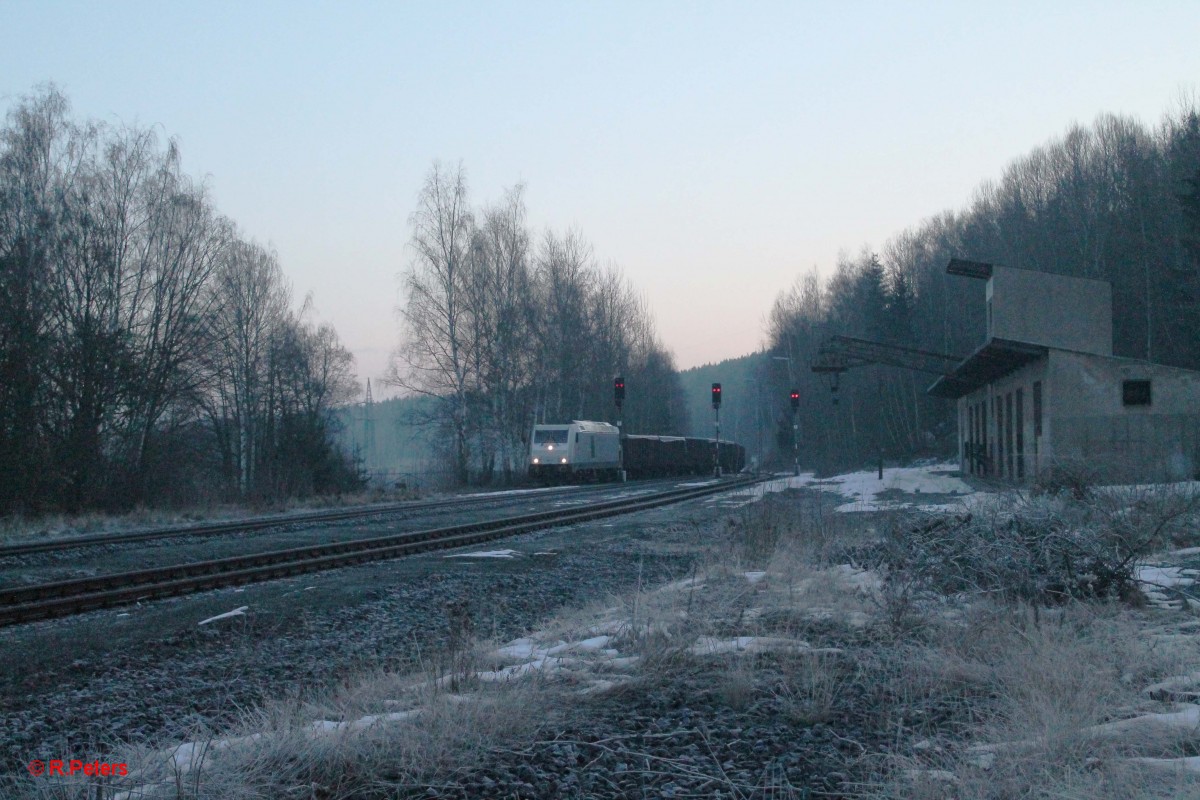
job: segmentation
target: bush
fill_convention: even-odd
[[[1092,489],[1098,482],[1099,476],[1097,471],[1081,463],[1073,462],[1065,462],[1050,466],[1040,471],[1031,488],[1032,496],[1057,496],[1064,493],[1081,502],[1089,500],[1092,496]]]
[[[919,517],[899,520],[887,533],[876,564],[888,574],[886,597],[908,604],[921,594],[986,594],[1033,603],[1057,603],[1070,598],[1132,598],[1136,587],[1134,572],[1138,562],[1170,542],[1179,520],[1196,513],[1197,495],[1179,491],[1146,492],[1135,498],[1115,493],[1094,496],[1091,502],[1079,502],[1074,491],[1025,499],[1013,494],[1001,508],[953,517]]]

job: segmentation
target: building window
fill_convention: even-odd
[[[1152,401],[1151,386],[1151,380],[1125,380],[1122,384],[1122,392],[1123,406],[1150,406]]]

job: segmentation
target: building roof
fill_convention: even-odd
[[[957,366],[951,374],[940,378],[927,390],[930,395],[943,398],[956,399],[966,395],[1009,373],[1022,366],[1047,355],[1049,348],[1018,341],[999,339],[990,339],[970,356]]]
[[[986,280],[992,278],[993,264],[956,258],[951,258],[947,266],[947,273],[949,274]]]

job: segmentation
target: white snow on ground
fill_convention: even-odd
[[[958,466],[949,462],[908,467],[885,468],[880,481],[877,470],[861,471],[818,480],[812,472],[806,472],[799,475],[782,477],[757,485],[742,495],[748,497],[747,502],[753,502],[762,498],[766,493],[783,491],[793,488],[809,488],[838,494],[848,501],[835,509],[841,512],[855,512],[903,509],[917,506],[930,507],[921,502],[920,494],[958,495],[965,498],[975,493],[974,489],[953,474],[938,473],[957,473]],[[900,492],[911,497],[880,500],[877,495],[889,491]],[[955,506],[943,504],[934,509],[953,510]]]
[[[257,733],[250,735],[185,742],[163,753],[163,762],[170,780],[163,782],[151,782],[148,776],[142,776],[144,782],[132,789],[114,794],[112,800],[132,800],[136,798],[153,797],[153,789],[176,786],[175,781],[185,778],[190,772],[201,767],[219,751],[255,742],[264,738],[265,734]],[[368,715],[354,720],[342,721],[318,720],[307,725],[303,730],[310,736],[324,736],[362,731],[380,724],[401,722],[411,719],[419,714],[418,709],[374,715]]]
[[[1179,770],[1200,773],[1200,756],[1189,756],[1191,757],[1169,758],[1154,758],[1144,757],[1132,759],[1133,761],[1153,767],[1171,770]]]
[[[338,721],[320,720],[310,724],[309,730],[315,733],[334,733],[340,731],[353,731],[364,730],[378,724],[383,723],[404,721],[417,716],[418,711],[403,711],[377,715],[368,715],[355,720],[347,721]]]
[[[1193,585],[1196,581],[1196,577],[1200,572],[1196,570],[1170,566],[1160,566],[1145,565],[1137,567],[1134,578],[1139,581],[1161,587],[1172,587]]]
[[[876,471],[862,471],[834,477],[828,480],[838,487],[837,492],[852,501],[837,507],[838,511],[847,512],[888,510],[910,508],[919,503],[921,498],[879,500],[877,495],[889,491],[898,491],[910,495],[931,494],[971,495],[974,491],[970,486],[954,475],[934,474],[941,472],[957,472],[957,466],[952,464],[936,464],[923,466],[898,468],[884,468],[882,481]]]
[[[1176,566],[1140,565],[1134,568],[1134,578],[1142,592],[1153,606],[1168,609],[1181,609],[1185,602],[1170,594],[1170,590],[1193,586],[1200,575],[1200,571]],[[1200,607],[1200,601],[1186,597],[1186,604],[1194,608]]]
[[[1186,698],[1191,699],[1200,699],[1200,671],[1194,671],[1185,675],[1173,676],[1146,687],[1143,692],[1153,698],[1165,696],[1176,699]]]
[[[1103,736],[1131,731],[1148,732],[1154,729],[1174,729],[1193,730],[1200,726],[1200,706],[1189,704],[1183,704],[1178,711],[1163,713],[1152,713],[1095,726],[1084,730],[1088,733]]]
[[[695,655],[709,655],[729,653],[800,652],[815,654],[834,654],[843,652],[836,648],[813,648],[806,642],[801,640],[773,637],[742,636],[730,638],[700,637],[689,650]]]
[[[443,558],[484,558],[509,559],[521,555],[518,551],[507,549],[506,550],[484,551],[480,551],[469,553],[454,554],[445,556]]]
[[[567,489],[577,489],[583,487],[579,486],[566,485],[564,486],[557,486],[527,489],[517,489],[477,493],[460,496],[466,499],[481,497],[510,496],[514,495],[531,494],[550,491],[559,491]]]
[[[883,585],[882,579],[877,573],[870,570],[857,568],[848,564],[842,564],[835,567],[837,579],[845,587],[861,594],[871,594],[880,590]]]
[[[208,618],[199,622],[197,626],[203,626],[216,621],[237,616],[243,616],[248,610],[248,606],[243,606],[231,611]]]

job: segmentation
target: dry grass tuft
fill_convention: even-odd
[[[896,727],[900,755],[885,760],[881,778],[866,796],[874,798],[1009,798],[1014,797],[1143,798],[1193,796],[1200,790],[1200,776],[1157,770],[1149,781],[1150,767],[1133,759],[1144,756],[1167,758],[1187,754],[1200,744],[1197,730],[1145,730],[1133,736],[1101,726],[1137,714],[1151,706],[1141,690],[1175,665],[1163,660],[1153,641],[1141,634],[1141,620],[1121,607],[1074,603],[1048,612],[983,605],[958,622],[943,625],[927,643],[910,648],[885,674],[888,684],[882,693],[890,698],[887,722]],[[943,718],[934,726],[921,721],[936,715]]]

